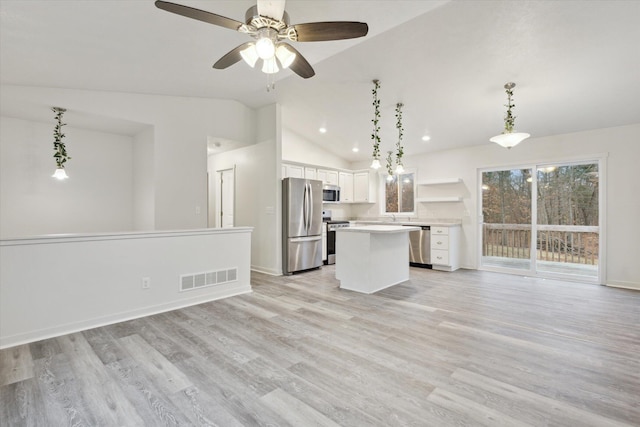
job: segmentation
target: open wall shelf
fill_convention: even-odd
[[[460,202],[462,201],[462,197],[458,196],[448,196],[446,197],[431,197],[417,198],[416,201],[422,203],[431,203],[452,202]]]
[[[454,184],[463,182],[462,178],[444,178],[440,179],[436,179],[426,180],[418,182],[418,185],[435,185],[450,184]]]

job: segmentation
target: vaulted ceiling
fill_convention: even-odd
[[[502,130],[506,99],[503,84],[515,81],[516,128],[536,137],[640,122],[640,1],[330,1],[288,0],[286,9],[293,23],[345,20],[368,22],[370,30],[367,37],[344,41],[300,43],[294,45],[314,67],[317,76],[304,80],[287,70],[276,75],[276,90],[266,92],[267,76],[241,62],[225,70],[212,70],[212,64],[229,50],[248,40],[246,35],[162,11],[152,1],[0,0],[0,79],[7,84],[233,99],[255,108],[275,102],[281,103],[286,128],[351,161],[366,160],[371,154],[372,79],[380,79],[382,150],[391,149],[397,140],[394,112],[396,102],[404,102],[405,153],[410,154],[482,144]],[[174,1],[242,21],[246,10],[255,3],[247,0],[219,1]],[[20,108],[3,101],[2,114],[15,115]],[[427,142],[421,141],[424,134],[432,138]],[[320,127],[328,128],[325,134],[318,133]],[[350,151],[356,145],[360,153]]]

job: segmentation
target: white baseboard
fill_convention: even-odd
[[[640,283],[629,282],[619,281],[609,281],[605,286],[620,288],[635,290],[640,290]]]
[[[245,284],[233,283],[228,286],[220,286],[213,288],[216,292],[210,292],[202,296],[187,298],[183,298],[168,303],[136,309],[128,311],[95,318],[82,320],[66,324],[24,333],[18,334],[12,336],[0,337],[0,349],[8,348],[41,340],[113,324],[187,307],[226,298],[233,296],[252,292],[251,286]]]
[[[253,271],[270,275],[275,276],[279,276],[283,275],[281,270],[277,270],[255,266],[252,265],[250,268],[252,272]]]

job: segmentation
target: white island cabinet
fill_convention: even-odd
[[[460,266],[459,256],[460,240],[460,225],[454,225],[452,226],[431,226],[431,256],[432,268],[436,270],[451,271],[457,270]]]
[[[421,229],[417,227],[384,225],[371,225],[340,228],[336,231],[336,277],[340,282],[340,288],[370,294],[405,281],[409,279],[409,254],[407,249],[409,244],[408,232]]]

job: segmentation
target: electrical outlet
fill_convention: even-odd
[[[150,281],[150,277],[143,277],[141,281],[142,285],[142,289],[150,289],[151,284]]]

